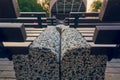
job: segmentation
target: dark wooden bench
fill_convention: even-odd
[[[18,4],[17,0],[0,0],[0,18],[16,18],[20,15],[19,10]]]
[[[70,12],[70,18],[68,18],[69,20],[69,25],[71,26],[70,22],[71,23],[74,23],[74,26],[72,27],[78,27],[79,26],[79,22],[81,23],[85,22],[83,23],[87,23],[88,21],[88,23],[92,22],[96,21],[94,22],[99,22],[99,21],[98,17],[99,13],[92,13],[78,12]]]
[[[23,24],[19,23],[0,23],[0,38],[2,41],[6,41],[9,42],[7,41],[12,42],[10,41],[15,42],[22,42],[26,40],[26,32]]]
[[[79,17],[98,17],[99,15],[99,13],[97,12],[70,12],[70,16],[72,17],[76,17],[74,16]]]
[[[37,24],[38,22],[39,27],[47,27],[47,19],[45,18],[46,16],[46,12],[20,12],[20,17],[28,17],[30,19],[29,17],[37,17],[37,21],[32,22],[35,24],[36,22]],[[35,23],[34,23],[34,22],[35,22]]]
[[[101,20],[100,22],[99,17],[86,17],[84,18],[78,18],[78,23],[94,23],[97,22],[95,23],[99,22],[100,24]],[[69,23],[70,23],[74,22],[75,18],[69,18]]]
[[[103,2],[99,15],[100,20],[103,21],[111,21],[109,22],[114,21],[120,21],[120,0],[103,0]]]
[[[75,27],[73,28],[82,27],[92,27],[106,25],[104,26],[111,25],[116,25],[114,26],[119,25],[120,25],[120,21],[110,21],[112,22],[106,21],[101,21],[100,22],[99,17],[80,17],[79,13],[80,14],[81,13],[75,12],[71,12],[70,14],[71,18],[67,18],[69,19],[69,23],[70,27]]]
[[[40,28],[45,27],[47,27],[46,19],[47,20],[46,18],[41,18],[41,23],[39,25],[38,21],[40,21],[36,18],[38,17],[19,17],[17,18],[0,18],[0,22],[4,23],[5,22],[19,23],[24,23],[25,27],[42,27]]]
[[[69,24],[71,28],[72,27],[76,28],[81,27],[89,27],[90,28],[98,26],[109,26],[110,25],[115,26],[119,26],[120,24],[120,23],[115,22],[117,23],[112,22],[114,23],[110,22],[112,23],[106,22],[108,23],[78,23],[77,27],[76,25],[75,27],[75,23],[71,23]]]
[[[49,17],[48,19],[47,17],[47,25],[51,25],[49,26],[53,25],[55,25],[53,26],[57,25],[57,21],[56,18]]]
[[[45,18],[46,14],[45,12],[21,12],[22,16],[21,14],[21,17],[15,18],[0,18],[0,22],[11,22],[20,23],[24,23],[24,24],[26,27],[29,26],[42,27],[40,28],[45,27],[47,27],[47,22],[46,24],[47,19]],[[27,24],[27,25],[26,26],[26,24]]]
[[[99,45],[103,46],[104,45],[108,45],[105,47],[101,48],[101,50],[97,50],[100,51],[103,50],[101,51],[105,52],[105,48],[108,50],[106,51],[109,57],[109,61],[110,60],[114,57],[115,58],[120,58],[120,53],[119,55],[120,51],[120,26],[97,26],[95,29],[95,30],[93,38],[93,43],[94,41],[95,45]],[[111,45],[116,45],[110,48],[108,47]],[[96,49],[95,47],[94,51],[98,49]]]
[[[120,44],[120,26],[97,26],[95,30],[93,40],[95,44]]]
[[[20,17],[46,17],[46,12],[20,12]]]
[[[11,52],[8,53],[12,52],[10,53],[22,53],[23,54],[27,52],[28,50],[28,46],[30,45],[24,46],[25,45],[24,41],[25,42],[27,37],[24,25],[21,23],[0,23],[0,42],[3,43],[3,47]],[[7,44],[10,42],[14,42],[14,44]]]
[[[64,20],[64,25],[68,26],[70,22],[70,18],[68,17],[67,16]]]

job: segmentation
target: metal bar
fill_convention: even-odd
[[[65,4],[66,0],[64,0],[64,9],[63,13],[65,14]]]
[[[57,5],[58,0],[56,3],[56,11],[58,15],[58,3]]]
[[[78,13],[80,11],[83,1],[84,0],[81,0],[80,3],[78,10]]]
[[[74,3],[74,0],[72,0],[71,12],[72,12]]]

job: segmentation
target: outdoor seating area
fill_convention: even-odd
[[[60,21],[57,17],[47,17],[45,12],[20,12],[18,9],[18,4],[17,0],[2,0],[0,3],[0,17],[0,80],[118,80],[120,77],[120,35],[120,17],[119,13],[120,5],[118,5],[120,2],[119,0],[107,0],[109,1],[104,0],[100,12],[90,12],[92,13],[84,12],[70,12],[68,17],[67,15],[61,24]],[[8,5],[10,7],[4,7]],[[10,9],[7,8],[11,7]],[[5,10],[2,9],[6,8]]]

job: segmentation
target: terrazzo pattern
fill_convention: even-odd
[[[61,70],[62,80],[104,80],[104,76],[107,60],[107,55],[102,54],[92,53],[90,52],[91,48],[90,45],[88,45],[86,41],[81,35],[81,34],[74,29],[73,29],[67,28],[69,29],[65,29],[62,33],[62,40],[61,38],[62,45],[61,43],[62,48],[61,61]]]
[[[103,54],[93,54],[89,56],[89,62],[85,64],[87,64],[86,68],[87,66],[88,74],[87,72],[88,76],[87,77],[92,80],[104,80],[105,76],[105,71],[107,63],[108,57],[107,55]]]
[[[62,33],[62,37],[61,42],[62,42],[61,47],[62,47],[61,62],[62,76],[62,80],[84,80],[84,77],[87,76],[88,76],[87,73],[86,69],[87,70],[86,64],[87,66],[86,62],[88,62],[88,58],[90,53],[90,47],[86,42],[86,41],[81,35],[81,34],[74,29],[67,28],[69,29],[65,29]]]
[[[29,54],[25,55],[13,55],[14,68],[16,73],[16,76],[17,80],[58,80],[59,78],[59,53],[60,37],[59,32],[57,32],[56,28],[52,27],[53,28],[47,28],[39,37],[35,39],[33,43],[30,45],[29,50]]]
[[[19,80],[29,80],[29,75],[30,77],[29,72],[29,64],[28,55],[22,55],[16,54],[18,55],[13,55],[13,59],[14,67],[16,73],[15,76],[16,74],[16,79]]]
[[[36,39],[34,41],[30,46],[29,51],[29,56],[31,72],[30,71],[31,75],[31,80],[58,80],[59,78],[59,56],[60,52],[59,51],[60,39],[60,35],[58,31],[57,32],[56,28],[49,28]]]
[[[18,55],[20,54],[13,55],[14,68],[16,72],[16,74],[17,80],[104,80],[105,70],[108,56],[103,53],[99,52],[98,54],[97,52],[91,53],[91,47],[77,30],[69,28],[64,28],[60,26],[58,26],[58,28],[53,27],[49,28],[46,29],[40,36],[36,38],[30,46],[29,49],[29,54],[25,55]]]

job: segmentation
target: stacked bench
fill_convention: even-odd
[[[1,5],[0,6],[0,12],[1,10],[0,17],[0,29],[1,33],[0,38],[1,43],[3,44],[5,49],[9,50],[10,53],[17,53],[19,52],[24,54],[25,53],[28,51],[28,47],[31,43],[44,29],[43,27],[47,27],[46,20],[45,18],[41,18],[46,16],[46,13],[44,12],[19,12],[19,8],[18,5],[17,0],[13,0],[9,1],[7,0],[3,0],[5,1],[0,1]],[[33,27],[38,27],[38,29],[37,29]],[[6,7],[7,6],[9,7]]]
[[[81,14],[81,12],[70,12],[69,24],[71,28],[72,27],[76,28],[79,27],[92,27],[105,25],[106,26],[111,25],[116,26],[120,25],[120,22],[118,21],[110,21],[112,22],[106,21],[101,21],[97,15],[97,17],[95,16],[96,17],[92,16],[94,17],[90,16],[82,17]],[[89,13],[88,12],[88,14],[89,14]],[[92,14],[92,13],[91,12],[91,14]]]
[[[20,17],[16,18],[0,18],[0,22],[6,22],[19,23],[25,23],[23,24],[27,27],[32,27],[30,26],[34,27],[32,26],[37,27],[42,27],[40,28],[45,27],[47,27],[47,22],[46,24],[47,19],[45,18],[46,16],[46,12],[20,12]]]
[[[92,22],[95,21],[96,22],[98,21],[98,16],[99,16],[99,13],[97,12],[88,13],[88,12],[70,12],[70,15],[69,15],[70,17],[65,18],[64,23],[65,23],[65,25],[70,25],[75,22],[75,20],[78,20],[78,24],[79,22],[88,22],[89,21],[89,22],[91,21]],[[72,15],[71,15],[72,14]],[[79,20],[78,19],[79,19]]]
[[[50,26],[56,26],[57,24],[57,19],[53,17],[49,17],[48,19],[47,17],[47,25]]]

